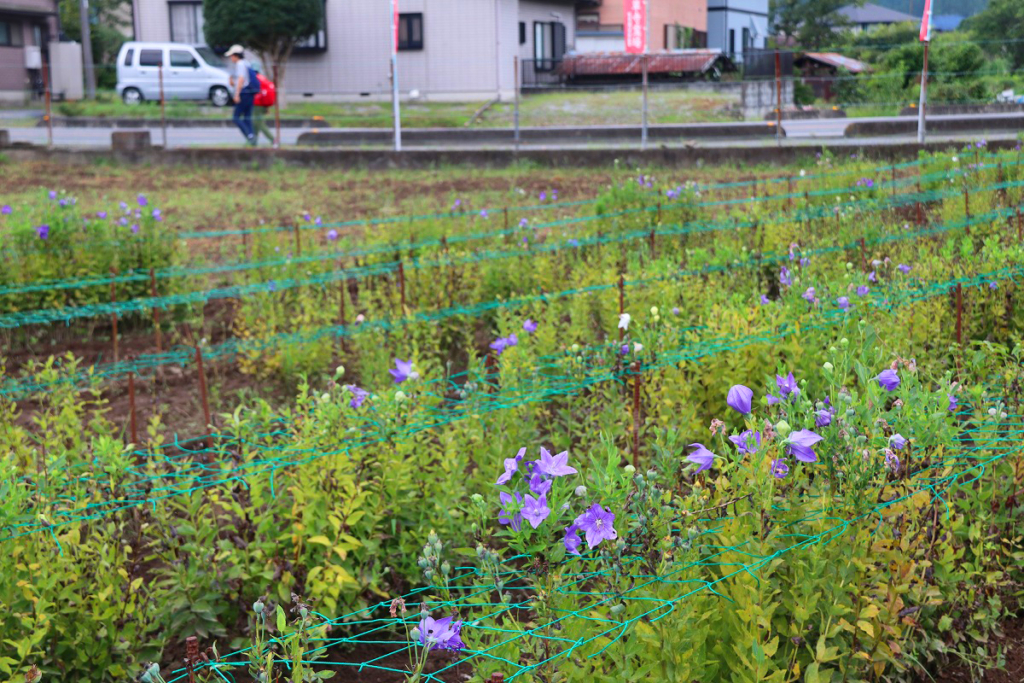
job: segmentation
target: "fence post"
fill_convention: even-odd
[[[619,285],[619,308],[620,320],[624,310],[624,275],[620,274]],[[619,341],[622,342],[625,330],[621,327],[619,327]]]
[[[276,137],[275,144],[279,149],[281,145],[281,126],[279,101],[281,90],[279,86],[278,65],[274,63],[273,68],[273,72],[275,91],[275,98],[274,102],[275,112],[275,127]]]
[[[195,356],[197,364],[200,393],[205,423],[204,429],[212,429],[212,419],[208,399],[207,382],[200,345],[195,345]]]
[[[398,76],[398,57],[397,53],[398,45],[398,12],[396,0],[391,0],[392,29],[391,72],[392,100],[394,135],[394,151],[400,152],[402,148],[401,141],[401,125]]]
[[[134,372],[129,370],[128,377],[129,405],[130,415],[130,427],[131,443],[137,447],[139,444],[137,428],[137,420],[135,398],[135,393]]]
[[[781,58],[778,49],[775,49],[775,55],[776,99],[776,138],[777,146],[781,146],[782,142],[782,85]]]
[[[648,56],[646,53],[641,56],[642,78],[642,120],[641,143],[641,150],[646,150],[648,141]]]
[[[632,366],[634,373],[634,385],[632,413],[633,423],[632,427],[633,435],[633,464],[634,468],[639,468],[639,436],[640,414],[640,390],[642,379],[642,375],[639,361],[635,361]]]
[[[117,271],[115,267],[111,266],[110,271],[111,276],[110,289],[110,296],[112,308],[112,336],[113,356],[115,364],[119,360],[118,341],[118,316],[116,308],[116,284],[114,279],[117,275]]]
[[[520,144],[520,72],[519,74],[520,65],[518,56],[514,56],[514,110],[513,114],[514,132],[514,148],[518,152]]]
[[[160,326],[160,315],[158,306],[154,305],[152,309],[153,321],[155,331],[157,352],[162,354],[162,334]],[[153,299],[157,299],[157,290],[155,274],[155,270],[151,267],[149,272],[150,278],[150,283],[151,295]]]
[[[161,64],[158,68],[160,96],[161,118],[162,136],[164,149],[167,150],[167,131],[165,107],[165,98],[163,72],[162,59],[161,57]]]
[[[48,141],[48,146],[53,147],[53,133],[51,103],[51,88],[49,74],[49,65],[48,60],[44,54],[42,66],[42,70],[44,93],[45,119],[47,123]]]

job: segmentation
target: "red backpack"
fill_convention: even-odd
[[[257,79],[261,90],[254,96],[253,105],[263,107],[270,107],[274,105],[276,100],[276,88],[274,83],[261,74],[257,73]]]

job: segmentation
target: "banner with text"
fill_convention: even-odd
[[[639,54],[646,52],[646,40],[647,36],[646,27],[646,0],[626,0],[624,4],[625,11],[624,24],[625,49],[627,53]]]

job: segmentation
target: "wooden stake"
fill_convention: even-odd
[[[792,207],[793,184],[793,180],[790,176],[787,180],[787,209]]]
[[[656,231],[652,228],[649,235],[649,243],[652,262],[656,257]]]
[[[296,253],[297,258],[301,257],[301,243],[300,228],[297,222],[294,227],[294,234]]]
[[[624,276],[620,274],[619,287],[619,308],[620,320],[624,310]],[[623,340],[625,330],[619,327],[619,342]]]
[[[965,215],[969,220],[971,213],[970,215],[969,194],[969,190],[966,186],[964,190]]]
[[[961,283],[957,283],[956,288],[956,306],[957,310],[956,331],[956,338],[958,346],[962,345],[962,287]]]
[[[633,464],[634,468],[639,468],[639,434],[640,412],[640,388],[642,380],[642,375],[639,361],[635,361],[632,367],[634,374],[633,408],[632,412],[633,420]]]
[[[118,338],[118,315],[116,309],[112,311],[112,336],[113,354],[114,362],[119,361]],[[110,284],[110,294],[112,306],[116,304],[116,283],[112,280]],[[110,269],[111,278],[115,278],[117,274],[116,268],[112,266]]]
[[[398,264],[398,274],[402,315],[404,315],[406,308],[405,276],[403,263],[400,261]]]
[[[896,196],[896,170],[894,164],[891,168],[891,176],[892,192],[892,196]]]
[[[205,429],[211,429],[213,425],[209,406],[207,384],[206,376],[200,346],[195,346],[195,355],[197,364],[199,384],[202,405],[205,423]]]
[[[162,333],[160,325],[160,312],[158,307],[154,305],[152,309],[153,321],[155,333],[157,353],[162,353]],[[151,267],[149,272],[150,276],[151,295],[154,299],[158,297],[155,274],[155,270]]]
[[[659,201],[656,206],[656,222],[659,226],[662,220],[661,205]]]
[[[866,256],[866,249],[865,240],[862,236],[859,241],[860,246],[861,250],[862,260],[862,267],[864,272],[868,272],[868,264]]]
[[[129,405],[130,415],[130,427],[131,443],[138,447],[140,443],[138,438],[136,409],[135,398],[135,393],[134,372],[129,371],[128,376]]]

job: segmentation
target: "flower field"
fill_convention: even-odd
[[[607,169],[612,181],[588,187],[445,195],[405,213],[343,220],[299,205],[290,219],[259,224],[241,207],[240,226],[196,226],[195,207],[157,191],[83,197],[51,187],[0,200],[0,340],[0,605],[0,674],[11,680],[272,681],[859,681],[980,680],[1015,665],[1005,631],[1019,616],[1023,575],[1024,315],[1017,301],[1024,264],[1024,163],[1018,150],[994,150],[980,144],[893,165],[822,154],[804,164],[737,180],[698,171]]]

